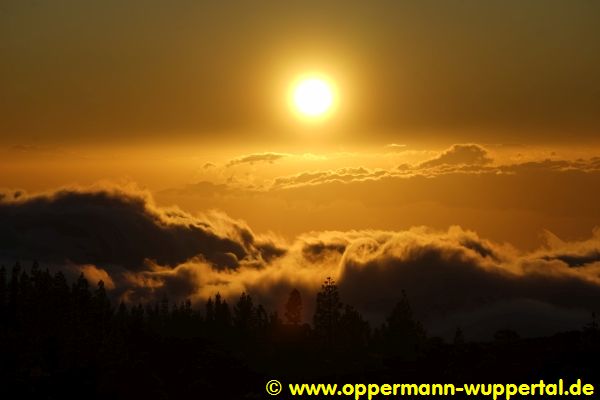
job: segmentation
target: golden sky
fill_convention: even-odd
[[[461,273],[497,271],[515,291],[498,297],[519,303],[529,289],[551,314],[555,307],[583,307],[538,290],[536,274],[546,274],[560,285],[581,284],[582,292],[598,290],[600,163],[600,2],[584,0],[480,1],[252,1],[218,2],[183,0],[0,1],[0,220],[4,225],[0,261],[36,253],[43,262],[62,263],[93,278],[101,275],[121,297],[142,298],[169,288],[172,280],[183,279],[188,286],[180,295],[200,299],[216,291],[253,290],[268,303],[294,285],[313,291],[328,272],[340,277],[341,286],[360,297],[353,278],[379,263],[395,277],[395,268],[412,268],[425,262],[418,257],[435,248],[436,266],[455,268]],[[290,87],[303,76],[325,77],[333,92],[333,106],[324,117],[311,120],[290,108]],[[410,271],[404,270],[425,299],[431,294]],[[374,275],[373,285],[386,283],[385,275]],[[456,303],[456,316],[465,311]]]
[[[2,144],[40,143],[61,144],[165,143],[238,145],[242,143],[260,146],[301,144],[306,138],[293,134],[303,130],[290,117],[281,98],[287,85],[297,76],[313,69],[334,77],[340,89],[340,109],[318,144],[353,146],[357,144],[485,142],[550,143],[597,142],[600,101],[600,5],[592,1],[403,1],[289,1],[242,1],[233,3],[188,1],[59,1],[4,1],[0,10],[0,118]]]

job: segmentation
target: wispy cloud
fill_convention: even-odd
[[[272,163],[285,157],[288,157],[289,155],[284,153],[267,152],[263,153],[258,153],[246,155],[238,158],[233,159],[228,162],[226,166],[229,167],[241,164],[248,164],[261,163],[265,162],[268,163]]]
[[[405,150],[407,147],[407,145],[403,144],[390,143],[392,144],[387,144],[385,147],[388,149],[395,150],[393,151]]]
[[[443,165],[483,165],[491,163],[492,159],[489,157],[488,152],[485,148],[477,144],[455,144],[448,149],[442,152],[437,156],[427,161],[420,164],[420,167],[425,168],[435,167]]]

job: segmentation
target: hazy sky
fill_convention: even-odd
[[[344,298],[374,322],[398,300],[399,288],[407,288],[417,313],[432,332],[452,334],[458,325],[475,334],[490,335],[480,330],[512,327],[529,335],[582,327],[598,304],[600,256],[600,2],[591,0],[336,1],[60,0],[0,0],[0,263],[36,258],[42,263],[96,281],[103,278],[113,297],[129,301],[189,298],[201,305],[218,291],[231,300],[246,290],[271,309],[279,309],[293,286],[311,300],[327,275],[337,279]],[[290,84],[309,72],[325,75],[335,87],[336,103],[328,118],[310,121],[298,117],[289,107]]]
[[[108,145],[118,142],[151,143],[251,144],[289,146],[307,140],[299,131],[316,128],[298,125],[285,107],[285,87],[299,74],[315,70],[328,74],[340,88],[340,111],[320,129],[319,144],[353,144],[485,142],[534,143],[597,142],[600,115],[600,3],[588,0],[474,1],[252,1],[218,2],[183,0],[0,1],[0,141],[6,145],[38,143],[59,145],[85,143]]]

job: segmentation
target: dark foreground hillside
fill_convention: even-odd
[[[327,279],[317,297],[317,308],[310,325],[302,322],[302,300],[300,292],[292,292],[281,317],[254,303],[249,295],[243,293],[235,304],[230,305],[217,294],[208,300],[202,310],[194,309],[189,301],[172,304],[165,298],[153,304],[112,304],[101,281],[92,287],[83,276],[70,284],[62,273],[51,274],[36,264],[26,270],[17,264],[9,271],[0,268],[0,387],[15,398],[63,399],[72,396],[83,399],[105,398],[182,399],[214,398],[219,399],[266,398],[265,383],[272,378],[282,382],[371,383],[530,383],[562,379],[592,383],[600,382],[600,333],[594,319],[579,331],[561,333],[551,337],[524,339],[511,331],[498,331],[491,343],[473,343],[466,341],[460,328],[451,343],[427,335],[412,313],[406,294],[400,292],[398,302],[382,326],[373,329],[352,306],[341,303],[334,280]]]

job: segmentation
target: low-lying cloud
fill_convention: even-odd
[[[272,244],[259,241],[248,227],[221,214],[209,213],[200,218],[192,216],[175,208],[156,208],[149,194],[143,192],[114,188],[96,189],[97,190],[63,189],[52,193],[30,196],[17,196],[6,194],[0,201],[0,224],[3,228],[0,234],[0,257],[6,259],[34,258],[54,263],[63,263],[68,261],[79,264],[92,264],[104,267],[114,265],[133,270],[143,269],[146,262],[150,261],[167,266],[175,266],[191,258],[201,257],[216,268],[235,268],[244,263],[262,263],[264,254],[267,259],[277,253]]]
[[[93,280],[103,278],[114,297],[133,302],[153,301],[167,295],[176,300],[190,298],[195,304],[203,304],[207,297],[218,292],[233,301],[244,290],[271,309],[280,309],[292,287],[301,290],[305,303],[305,320],[310,320],[314,297],[324,279],[329,275],[337,279],[343,301],[352,304],[372,322],[380,323],[400,296],[401,290],[406,290],[417,314],[431,333],[449,336],[459,324],[471,338],[487,338],[498,328],[513,328],[525,335],[547,334],[560,330],[580,328],[588,319],[591,312],[600,309],[600,237],[598,229],[587,241],[565,242],[549,234],[546,246],[532,252],[522,252],[507,244],[496,243],[457,226],[442,231],[420,226],[400,231],[365,230],[309,232],[287,242],[273,236],[255,234],[245,223],[215,212],[196,217],[175,208],[158,208],[147,193],[121,188],[82,189],[78,188],[37,195],[5,196],[0,200],[0,255],[4,261],[35,259],[58,267],[75,268]]]

